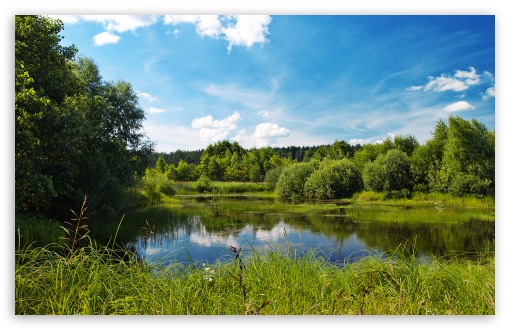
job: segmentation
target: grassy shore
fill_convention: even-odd
[[[232,251],[232,260],[217,264],[184,266],[177,263],[164,267],[127,260],[113,249],[88,247],[76,250],[71,256],[54,253],[55,248],[39,248],[18,251],[16,255],[15,280],[15,314],[120,314],[233,315],[256,314],[279,315],[335,315],[340,314],[389,315],[448,314],[491,315],[495,313],[495,259],[490,253],[481,253],[476,261],[434,260],[421,264],[416,258],[400,257],[398,250],[391,259],[369,257],[340,268],[315,257],[312,252],[296,257],[285,251],[274,250],[264,255],[255,254],[245,258],[237,251]]]
[[[275,249],[263,254],[254,250],[246,257],[234,248],[231,259],[207,265],[187,265],[176,263],[165,266],[140,262],[129,252],[111,248],[115,239],[105,247],[99,247],[86,233],[86,247],[73,248],[50,242],[63,241],[57,237],[64,236],[58,222],[36,217],[18,217],[16,221],[15,314],[113,314],[232,315],[255,314],[282,315],[341,315],[345,314],[384,315],[458,314],[471,315],[495,315],[495,259],[493,247],[468,259],[434,259],[424,262],[408,253],[410,247],[402,247],[389,258],[370,257],[338,267],[314,255],[314,251],[298,256],[289,249],[283,250]],[[320,203],[287,204],[277,203],[238,202],[217,200],[206,203],[170,197],[163,207],[184,212],[200,211],[213,217],[220,213],[295,212],[328,212],[341,207],[346,209],[346,215],[361,221],[389,221],[436,222],[481,220],[494,221],[494,199],[452,198],[445,195],[431,194],[405,199],[393,199],[383,195],[362,193],[349,200]],[[132,224],[137,231],[143,224]],[[114,232],[118,231],[119,223],[114,223]],[[151,208],[152,212],[161,212],[160,208]]]

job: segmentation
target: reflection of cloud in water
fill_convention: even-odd
[[[157,247],[148,246],[144,248],[144,253],[147,255],[153,255],[159,253],[164,249]]]
[[[213,245],[235,246],[239,245],[235,237],[232,235],[223,236],[212,234],[207,235],[204,231],[199,233],[190,233],[189,238],[192,243],[197,245],[209,247]]]
[[[255,235],[256,239],[264,241],[268,243],[272,243],[277,242],[284,236],[284,230],[286,230],[288,234],[289,230],[279,225],[274,227],[270,230],[256,230]]]

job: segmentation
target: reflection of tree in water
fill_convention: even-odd
[[[367,246],[389,252],[393,252],[398,248],[404,246],[408,249],[409,254],[413,248],[416,253],[432,254],[438,256],[457,255],[484,249],[489,244],[493,244],[495,233],[494,223],[477,221],[467,222],[469,223],[447,224],[429,224],[377,223],[360,223],[356,233],[359,239],[363,240]]]

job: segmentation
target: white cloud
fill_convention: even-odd
[[[138,97],[146,99],[150,102],[156,101],[157,99],[157,98],[148,93],[142,92],[137,91],[136,94]]]
[[[228,42],[227,50],[230,52],[233,46],[242,46],[249,48],[256,43],[264,43],[269,42],[265,35],[269,34],[268,26],[272,20],[270,16],[266,15],[251,15],[229,16],[205,15],[168,15],[164,17],[164,23],[167,24],[177,25],[183,23],[190,23],[195,25],[196,33],[202,37],[209,37],[217,39],[221,38]]]
[[[257,148],[269,146],[277,146],[277,138],[282,137],[286,137],[290,135],[290,130],[284,127],[280,127],[279,125],[270,123],[262,123],[257,125],[255,131],[253,135],[255,145]]]
[[[151,114],[162,113],[167,111],[168,110],[152,107],[151,106],[148,110],[148,113]]]
[[[198,22],[200,20],[200,16],[198,15],[165,15],[164,18],[164,24],[168,25],[169,24],[178,25],[176,24],[185,23],[190,23],[194,24]]]
[[[94,45],[100,46],[106,44],[113,44],[117,43],[120,39],[120,37],[116,35],[112,34],[108,32],[103,32],[98,34],[93,37]]]
[[[157,16],[151,15],[150,16],[146,15],[84,15],[79,17],[82,21],[91,21],[101,23],[107,31],[120,33],[128,31],[133,31],[140,27],[144,27],[152,25],[156,23],[158,19]]]
[[[487,100],[495,97],[495,88],[493,87],[491,87],[486,90],[487,91],[483,94],[482,98],[483,100]]]
[[[151,118],[158,118],[156,117],[149,117],[144,123],[144,129],[148,137],[153,141],[157,141],[156,150],[160,152],[170,152],[178,150],[176,149],[187,150],[197,150],[205,148],[208,144],[197,139],[197,131],[188,127],[176,126],[164,124]]]
[[[423,86],[412,86],[408,88],[406,88],[406,90],[413,91],[417,90],[421,90],[425,87]]]
[[[433,90],[431,91],[441,92],[450,90],[457,91],[462,91],[468,89],[469,87],[464,81],[454,78],[446,76],[443,74],[439,77],[428,77],[429,81],[425,86],[424,90],[426,91]]]
[[[244,46],[248,48],[252,46],[255,43],[259,43],[263,44],[267,42],[266,35],[269,34],[268,26],[272,20],[270,16],[264,15],[243,15],[235,17],[236,21],[235,24],[230,24],[225,28],[222,31],[225,36],[225,38],[229,43],[227,48],[230,53],[232,46]]]
[[[474,85],[480,83],[480,75],[476,73],[476,69],[473,67],[468,67],[469,71],[456,70],[455,76],[448,75],[443,73],[438,77],[428,77],[429,81],[424,87],[424,91],[433,90],[431,91],[441,92],[450,90],[455,91],[462,91],[468,89],[470,85]]]
[[[199,129],[199,135],[203,140],[215,142],[222,140],[227,138],[228,134],[236,128],[236,123],[241,117],[238,112],[233,112],[235,113],[222,120],[216,120],[210,115],[204,117],[198,118],[193,120],[191,126],[195,129]]]
[[[456,102],[447,106],[448,107],[443,108],[444,111],[451,112],[462,111],[467,110],[471,110],[475,109],[475,107],[465,101],[459,101],[457,102]]]
[[[358,144],[362,145],[371,143],[371,139],[350,139],[349,142],[350,145],[354,145]]]
[[[463,79],[467,85],[471,85],[478,84],[480,81],[480,75],[477,74],[475,68],[473,67],[469,67],[469,71],[465,71],[457,70],[455,76],[456,78]]]

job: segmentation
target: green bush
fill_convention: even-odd
[[[171,196],[175,195],[176,191],[171,181],[168,180],[167,176],[156,169],[152,168],[147,168],[144,175],[141,180],[140,185],[141,194],[146,197],[148,204],[152,205],[156,205],[161,203],[163,196],[161,195]]]
[[[279,178],[283,170],[283,167],[277,167],[266,172],[264,180],[265,183],[269,185],[272,190],[275,189]]]
[[[362,189],[363,184],[360,173],[352,162],[346,159],[335,161],[324,161],[316,171],[312,173],[305,183],[304,190],[305,196],[312,199],[318,199],[347,198],[351,197],[354,193]]]
[[[195,190],[200,193],[210,192],[212,189],[212,184],[210,178],[205,175],[201,175],[195,184]]]
[[[297,163],[285,168],[284,169],[281,174],[276,185],[276,194],[279,199],[285,201],[297,201],[304,198],[304,185],[309,176],[319,167],[320,163],[319,161],[313,161],[309,162]]]
[[[448,191],[452,196],[459,197],[469,195],[475,195],[480,196],[489,194],[490,187],[491,181],[482,179],[472,174],[463,174],[463,173],[455,176],[452,182],[449,186]]]
[[[363,179],[365,190],[381,192],[384,191],[388,192],[402,191],[410,188],[411,176],[411,169],[408,156],[402,151],[393,148],[383,155],[379,155],[374,162],[370,162],[365,165],[363,172]]]

